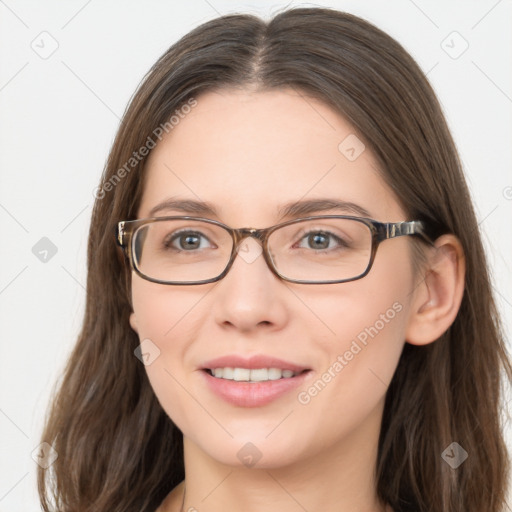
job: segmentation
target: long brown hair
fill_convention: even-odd
[[[89,233],[86,308],[82,330],[51,404],[41,440],[53,445],[59,457],[48,469],[38,469],[38,488],[44,511],[95,512],[153,511],[184,477],[182,435],[158,403],[142,364],[133,354],[140,341],[130,326],[130,273],[113,237],[117,221],[135,218],[142,192],[145,158],[132,162],[133,153],[156,138],[154,131],[168,123],[173,114],[204,91],[230,87],[258,90],[292,87],[328,104],[352,124],[380,163],[382,175],[397,196],[409,218],[425,221],[432,237],[453,232],[462,242],[467,266],[465,290],[459,313],[449,330],[435,342],[423,347],[406,344],[387,394],[379,444],[376,479],[379,498],[396,512],[503,512],[509,463],[501,419],[504,382],[512,381],[512,370],[493,297],[478,226],[457,152],[438,101],[422,70],[393,38],[359,17],[326,8],[296,8],[282,11],[267,23],[254,15],[227,15],[205,23],[184,36],[157,61],[140,85],[124,115],[104,170]],[[453,470],[440,455],[454,440],[470,454],[463,464]]]

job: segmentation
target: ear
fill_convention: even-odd
[[[425,345],[436,340],[447,331],[455,319],[460,307],[464,290],[465,268],[465,260],[463,248],[459,240],[456,236],[449,234],[438,238],[427,256],[427,262],[422,280],[415,290],[406,333],[406,342],[415,345]]]
[[[135,332],[138,333],[138,329],[137,325],[136,316],[134,312],[133,311],[130,315],[129,319],[130,325]]]

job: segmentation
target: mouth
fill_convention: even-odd
[[[203,369],[204,372],[217,379],[227,380],[239,382],[246,382],[253,383],[273,381],[285,379],[290,379],[298,376],[310,371],[309,369],[305,369],[297,371],[286,369],[272,367],[270,368],[254,368],[232,367],[218,367],[214,368],[207,368]]]
[[[306,384],[314,373],[312,369],[292,362],[269,355],[263,354],[242,355],[238,354],[228,354],[205,362],[198,368],[204,377],[204,383],[216,396],[229,403],[238,407],[262,407],[280,398],[287,399],[293,390]]]
[[[314,373],[311,369],[298,367],[284,362],[280,365],[273,366],[267,357],[266,362],[272,366],[263,366],[262,361],[247,363],[243,366],[225,366],[226,362],[220,360],[202,369],[201,373],[204,377],[205,383],[213,393],[226,402],[238,407],[263,407],[280,398],[286,399],[293,390],[306,384],[310,379],[309,375]],[[239,365],[243,365],[243,361],[237,361]],[[277,360],[271,361],[276,364]]]

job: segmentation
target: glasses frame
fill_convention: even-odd
[[[122,249],[129,262],[131,269],[140,277],[151,282],[167,285],[195,285],[216,282],[225,277],[231,268],[238,253],[238,247],[243,240],[248,237],[256,238],[262,243],[263,255],[269,269],[279,278],[288,282],[303,284],[336,284],[358,280],[366,276],[372,268],[378,247],[382,241],[403,236],[417,236],[430,245],[434,242],[426,235],[424,222],[416,220],[388,223],[380,222],[370,218],[340,215],[319,215],[299,218],[262,229],[250,228],[232,228],[216,220],[192,216],[172,216],[120,221],[116,227],[116,242]],[[336,218],[353,220],[366,225],[371,230],[371,251],[369,263],[364,272],[353,278],[331,281],[307,281],[290,279],[282,275],[276,268],[268,250],[268,240],[270,235],[279,228],[304,221]],[[202,221],[224,228],[230,235],[233,241],[232,251],[228,262],[224,270],[217,276],[208,280],[179,282],[159,280],[143,274],[136,265],[134,255],[134,239],[133,234],[142,226],[168,220],[185,220]]]

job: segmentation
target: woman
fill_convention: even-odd
[[[39,489],[44,510],[72,511],[297,510],[503,512],[509,463],[500,423],[501,369],[510,380],[512,375],[494,303],[476,219],[455,148],[436,97],[418,66],[398,43],[366,21],[332,9],[285,10],[267,23],[251,15],[227,15],[196,28],[167,51],[151,69],[127,109],[109,157],[96,200],[89,237],[87,303],[83,327],[42,436],[59,454],[52,466],[39,472]]]

